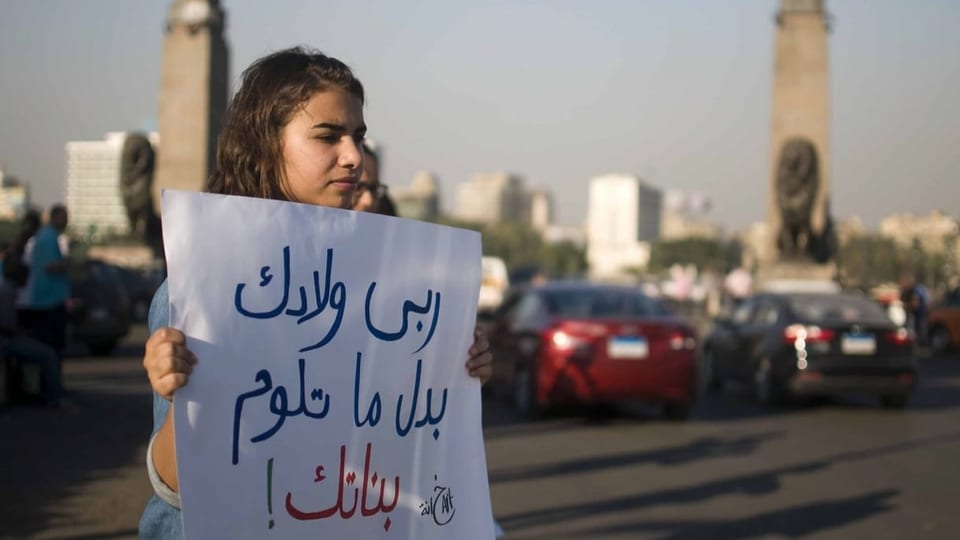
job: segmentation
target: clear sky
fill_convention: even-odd
[[[575,224],[584,220],[589,177],[612,172],[638,173],[660,188],[704,191],[714,202],[709,218],[732,229],[766,218],[775,0],[378,0],[343,2],[307,0],[224,0],[233,79],[260,54],[294,44],[308,44],[345,61],[357,72],[367,89],[366,119],[371,134],[385,146],[383,178],[388,183],[406,186],[417,170],[430,169],[440,176],[445,208],[453,207],[457,184],[475,172],[504,170],[523,174],[532,186],[549,188],[554,193],[560,223]],[[832,188],[833,212],[840,219],[859,214],[870,227],[889,213],[942,211],[960,217],[960,2],[953,0],[826,0],[835,21],[830,39]],[[99,140],[109,131],[150,128],[155,124],[164,19],[170,0],[0,0],[0,162],[7,172],[32,183],[35,201],[43,205],[64,199],[64,144],[71,140]]]

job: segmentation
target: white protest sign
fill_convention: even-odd
[[[169,277],[170,325],[183,330],[199,360],[188,384],[174,395],[177,461],[186,537],[195,539],[406,538],[494,538],[481,425],[480,386],[463,368],[472,341],[480,278],[480,237],[475,232],[376,215],[278,201],[166,190],[163,194],[163,230]]]

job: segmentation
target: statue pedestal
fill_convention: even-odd
[[[839,291],[841,287],[837,279],[837,266],[835,262],[830,262],[822,264],[810,261],[798,260],[781,260],[768,265],[762,266],[758,269],[755,280],[757,291],[833,292]]]

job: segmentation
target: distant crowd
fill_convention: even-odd
[[[68,221],[67,208],[57,203],[48,210],[46,220],[35,210],[29,211],[21,218],[14,240],[0,251],[0,350],[1,366],[5,369],[25,363],[39,367],[40,377],[39,405],[52,408],[60,406],[63,350],[66,344],[67,302],[70,296],[69,263],[69,241],[65,233]],[[18,376],[13,378],[11,386],[19,386]]]

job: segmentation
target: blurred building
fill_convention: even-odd
[[[665,193],[661,224],[661,238],[665,240],[688,238],[699,238],[716,239],[720,237],[722,233],[720,227],[707,221],[706,215],[712,207],[710,199],[704,194],[700,192],[689,192],[677,190],[670,190]]]
[[[414,175],[411,185],[407,187],[391,188],[390,195],[394,202],[399,216],[419,220],[432,220],[439,216],[440,208],[440,194],[438,178],[432,173],[427,171],[420,171]]]
[[[553,223],[554,217],[554,205],[552,196],[549,191],[542,189],[535,189],[530,192],[530,223],[533,229],[541,233],[541,235],[545,234]]]
[[[29,188],[17,179],[0,168],[0,219],[13,221],[19,218],[26,211],[30,204],[29,195]]]
[[[813,187],[812,206],[809,215],[809,228],[818,236],[826,230],[829,218],[828,200],[830,195],[832,162],[829,141],[830,125],[829,102],[829,45],[828,40],[831,18],[825,6],[825,0],[778,0],[779,8],[775,16],[776,31],[773,54],[773,88],[771,104],[771,126],[769,166],[768,219],[773,232],[767,236],[772,248],[759,251],[763,255],[772,257],[763,262],[775,262],[780,255],[776,240],[783,226],[783,216],[778,199],[778,185],[783,172],[797,166],[798,155],[807,156],[808,170],[802,181]],[[810,149],[810,154],[796,152],[797,148]]]
[[[94,241],[113,236],[127,235],[130,231],[129,221],[120,190],[120,176],[121,154],[129,132],[111,132],[101,141],[71,141],[66,144],[66,183],[67,197],[66,204],[70,217],[70,228],[80,235]],[[148,136],[155,149],[158,138],[156,132]]]
[[[468,181],[459,185],[455,217],[463,220],[481,223],[494,223],[507,221],[529,223],[531,210],[531,197],[522,178],[514,174],[502,173],[477,173]]]
[[[940,254],[952,248],[952,243],[960,231],[957,219],[946,215],[940,211],[934,211],[925,216],[917,216],[909,213],[895,214],[883,219],[879,226],[879,233],[883,236],[893,239],[898,245],[905,247],[911,247],[916,240],[927,254]]]
[[[592,178],[590,182],[587,221],[587,256],[591,275],[598,277],[614,277],[633,270],[642,270],[648,265],[650,256],[650,243],[660,238],[660,228],[663,198],[661,191],[644,183],[637,176],[614,174]]]
[[[172,0],[167,15],[164,33],[162,63],[160,77],[158,127],[162,143],[157,149],[156,174],[153,186],[153,197],[156,214],[160,214],[160,189],[173,189],[201,191],[214,163],[217,136],[226,108],[228,96],[228,52],[224,34],[226,16],[218,0]]]

